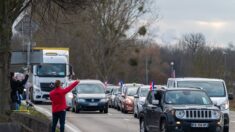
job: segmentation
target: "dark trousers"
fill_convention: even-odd
[[[52,132],[55,132],[56,130],[56,128],[58,120],[60,121],[60,132],[64,132],[65,125],[65,121],[66,111],[59,111],[61,112],[57,112],[53,113],[52,122]]]

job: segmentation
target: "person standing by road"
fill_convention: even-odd
[[[19,110],[20,102],[21,104],[21,99],[20,95],[23,90],[24,86],[27,81],[29,76],[27,75],[29,74],[26,74],[23,80],[21,80],[17,79],[17,78],[14,72],[12,72],[10,73],[10,77],[11,93],[11,98],[12,106],[12,110]]]
[[[66,111],[66,106],[67,108],[66,102],[65,95],[70,91],[77,85],[79,84],[79,80],[74,81],[71,85],[65,88],[62,88],[61,86],[61,82],[60,80],[56,80],[55,83],[55,89],[50,92],[50,98],[52,102],[52,132],[55,132],[56,128],[56,126],[59,119],[60,123],[60,132],[64,132],[65,121]]]

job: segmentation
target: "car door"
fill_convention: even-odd
[[[146,114],[145,118],[146,126],[149,132],[150,130],[150,132],[153,131],[153,116],[152,118],[153,112],[153,108],[154,106],[152,104],[152,94],[153,93],[149,92],[145,105],[146,109],[145,112],[146,110],[145,116]]]
[[[161,129],[159,129],[160,125],[160,119],[163,112],[162,106],[163,92],[161,91],[156,92],[158,93],[154,93],[154,95],[153,99],[158,100],[159,102],[159,104],[154,106],[156,107],[154,109],[153,107],[152,113],[152,117],[151,115],[152,119],[152,129],[153,131],[157,131]]]
[[[140,89],[139,87],[136,94],[138,97],[138,99],[136,96],[134,99],[134,109],[137,113],[137,106],[139,101],[139,93]]]

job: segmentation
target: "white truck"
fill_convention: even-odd
[[[49,96],[49,92],[54,89],[54,84],[55,80],[59,80],[63,83],[68,82],[69,78],[72,73],[72,69],[70,65],[69,64],[69,49],[67,48],[55,48],[41,47],[37,47],[32,50],[42,50],[43,52],[43,63],[38,65],[34,65],[33,67],[32,76],[32,86],[30,90],[30,97],[31,101],[35,103],[44,102],[50,102]]]

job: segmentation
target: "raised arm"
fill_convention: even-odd
[[[29,75],[27,73],[25,77],[23,81],[22,79],[21,85],[25,85],[28,79]]]
[[[72,90],[77,84],[78,86],[79,80],[74,81],[71,85],[70,85],[64,89],[63,90],[64,95],[65,94]]]

